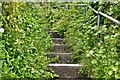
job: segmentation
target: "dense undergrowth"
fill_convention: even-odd
[[[2,21],[1,26],[5,30],[3,34],[2,33],[2,38],[0,46],[1,47],[0,52],[0,53],[2,56],[2,78],[9,78],[7,79],[16,78],[38,78],[40,79],[51,78],[55,76],[57,76],[49,71],[48,70],[46,65],[52,61],[48,58],[47,58],[46,54],[50,52],[50,49],[53,43],[50,37],[46,31],[48,28],[48,23],[46,20],[47,12],[43,11],[46,9],[45,6],[42,7],[36,3],[14,2],[3,2],[2,5],[2,13],[1,17]],[[42,6],[42,3],[41,4]]]
[[[52,28],[53,31],[56,31],[61,34],[65,36],[65,42],[70,46],[73,51],[74,55],[74,59],[73,62],[75,63],[79,63],[84,65],[82,69],[81,68],[79,74],[85,74],[81,77],[100,78],[120,78],[120,49],[119,51],[120,45],[120,30],[119,26],[109,20],[105,18],[101,17],[101,24],[99,28],[97,25],[97,18],[95,13],[89,9],[88,8],[85,16],[84,12],[84,8],[82,7],[77,6],[73,5],[70,6],[66,5],[67,6],[61,5],[64,3],[38,3],[38,6],[33,3],[3,3],[2,26],[5,30],[5,31],[2,36],[2,41],[1,50],[3,63],[2,68],[2,73],[3,77],[16,78],[44,78],[42,77],[49,78],[54,77],[55,75],[47,71],[46,65],[51,61],[46,57],[46,53],[49,53],[49,49],[52,44],[50,37],[45,31],[49,28]],[[92,7],[105,13],[119,20],[120,15],[119,7],[120,9],[120,3],[89,3]]]
[[[101,17],[101,24],[99,28],[97,25],[97,15],[91,10],[89,9],[88,8],[85,16],[83,7],[75,6],[68,6],[68,5],[64,7],[59,7],[55,8],[51,13],[53,18],[50,20],[55,22],[51,24],[53,31],[57,31],[61,34],[65,36],[65,41],[71,48],[75,54],[74,57],[74,63],[79,63],[84,65],[85,66],[81,69],[80,70],[79,74],[83,73],[84,74],[83,77],[98,78],[120,78],[120,49],[119,51],[120,45],[120,30],[119,26],[109,20],[105,18]],[[120,10],[119,12],[120,3],[90,3],[92,7],[96,9],[96,10],[100,10],[106,14],[107,14],[119,20],[120,15],[119,14]]]

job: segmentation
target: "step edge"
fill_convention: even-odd
[[[52,53],[48,53],[51,54],[71,54],[72,55],[74,53],[58,53],[54,52]]]
[[[64,38],[50,38],[53,40],[64,40]]]
[[[53,33],[54,32],[58,33],[58,31],[47,31]]]
[[[67,46],[67,44],[61,44],[58,43],[54,44],[54,46]]]
[[[61,67],[59,66],[64,67],[82,67],[84,65],[78,64],[49,64],[46,66],[51,67],[49,66]]]

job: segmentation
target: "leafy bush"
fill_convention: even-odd
[[[2,5],[3,10],[2,13],[2,17],[3,23],[2,21],[2,26],[5,30],[4,34],[2,36],[2,42],[1,40],[2,46],[1,44],[2,48],[0,51],[2,56],[2,77],[5,78],[45,78],[51,78],[57,75],[53,74],[49,71],[48,70],[46,65],[52,61],[45,55],[50,52],[49,51],[53,43],[52,43],[51,39],[46,30],[48,29],[48,24],[45,18],[46,18],[47,13],[41,12],[44,11],[44,5],[42,6],[39,5],[41,4],[33,3],[29,3],[19,2],[21,3],[15,2],[17,3],[11,2],[3,2]]]
[[[56,31],[65,36],[65,42],[70,46],[74,53],[75,53],[73,62],[75,63],[79,63],[84,65],[82,69],[80,69],[80,73],[84,73],[83,77],[100,78],[120,78],[120,49],[119,51],[120,45],[120,30],[119,26],[116,25],[110,21],[102,17],[101,20],[101,25],[100,27],[96,26],[96,16],[92,11],[88,9],[85,17],[83,7],[75,6],[59,6],[62,4],[58,3],[42,3],[35,5],[37,4],[31,3],[3,3],[3,26],[2,26],[5,30],[5,32],[2,37],[2,44],[1,48],[3,62],[2,71],[3,77],[20,78],[44,78],[42,77],[50,78],[55,76],[57,76],[53,74],[49,72],[48,73],[46,66],[50,61],[46,56],[46,53],[49,53],[49,49],[52,44],[50,37],[50,36],[44,31],[51,27],[53,31]],[[120,6],[118,2],[116,7],[115,3],[90,3],[92,7],[96,9],[97,10],[101,5],[100,10],[107,14],[119,19],[119,8]],[[104,8],[106,7],[107,6],[106,12]]]
[[[53,30],[55,30],[59,32],[59,33],[63,33],[65,36],[65,42],[70,46],[74,53],[75,53],[73,62],[76,63],[80,63],[84,65],[82,69],[81,68],[80,73],[84,73],[83,77],[85,77],[85,75],[89,75],[86,77],[97,78],[120,78],[120,61],[119,57],[120,49],[119,51],[120,45],[120,30],[119,26],[118,26],[114,24],[110,21],[102,18],[102,23],[100,27],[96,26],[96,18],[97,18],[92,11],[88,9],[85,17],[82,9],[84,8],[73,6],[67,6],[66,10],[64,12],[65,15],[63,16],[54,23],[52,24],[56,26],[54,27],[53,25]],[[119,8],[114,7],[115,5],[112,6],[111,4],[107,5],[112,7],[110,8],[108,6],[107,13],[111,10],[111,8],[116,8],[116,10],[112,9],[115,14]],[[54,16],[59,16],[61,15],[56,15],[62,10],[59,8],[57,8],[56,12],[53,12]],[[116,16],[117,12],[115,15],[113,13],[113,17],[114,15],[116,19],[120,16]],[[84,24],[84,20],[86,17],[86,21]],[[94,4],[95,7],[98,5]],[[112,3],[114,4],[116,3]],[[102,7],[104,7],[103,5]],[[97,7],[96,9],[98,9]],[[63,14],[63,11],[62,12]]]

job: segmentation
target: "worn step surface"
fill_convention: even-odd
[[[65,44],[55,44],[53,48],[52,52],[57,52],[62,53],[66,52],[64,53],[69,52],[69,47]]]
[[[52,38],[53,42],[57,44],[64,44],[63,39],[64,38]]]
[[[57,64],[58,63],[62,63],[63,64],[68,63],[72,63],[72,55],[74,54],[70,53],[58,53],[52,52],[46,56],[50,57],[48,58],[52,58],[58,56]]]
[[[52,69],[58,76],[59,74],[59,78],[78,78],[78,73],[79,69],[83,66],[79,64],[49,64],[47,65],[49,69]]]
[[[52,49],[50,54],[46,55],[51,58],[58,56],[58,58],[57,62],[53,63],[47,65],[48,69],[52,69],[55,73],[55,74],[59,75],[59,79],[61,80],[66,79],[64,80],[69,80],[78,78],[78,75],[79,69],[83,66],[79,64],[72,64],[72,55],[74,54],[70,53],[69,47],[64,43],[63,42],[63,38],[65,37],[60,35],[56,32],[47,32],[51,35],[53,42],[56,44],[52,47],[54,48]]]
[[[57,33],[58,32],[53,32],[49,31],[48,33],[50,34],[52,38],[64,38],[64,36]]]

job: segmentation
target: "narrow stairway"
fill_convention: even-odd
[[[72,64],[72,57],[73,53],[70,53],[69,48],[66,44],[63,43],[63,39],[64,37],[59,35],[57,32],[49,32],[50,36],[51,34],[52,39],[55,44],[53,49],[49,55],[50,58],[57,56],[58,56],[58,58],[57,63],[54,63],[48,64],[48,68],[53,70],[58,76],[59,74],[59,79],[62,80],[63,79],[67,79],[68,80],[72,78],[72,79],[77,78],[78,78],[78,72],[81,66],[82,68],[82,65],[78,64]]]

